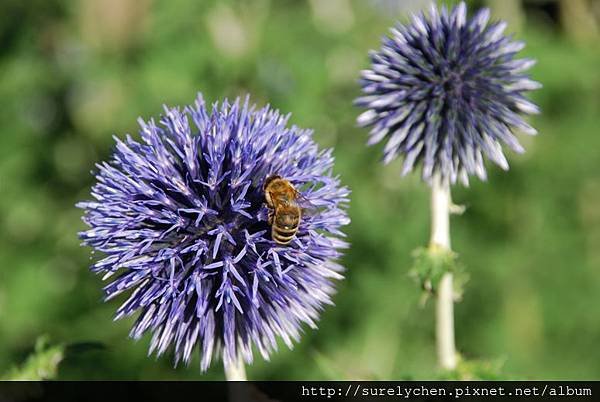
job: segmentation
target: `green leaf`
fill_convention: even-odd
[[[0,377],[1,380],[34,381],[37,380],[47,380],[57,378],[58,367],[64,356],[64,345],[49,345],[46,336],[41,336],[36,342],[34,351],[20,367],[14,367],[6,374]]]
[[[458,261],[458,254],[450,250],[441,248],[434,245],[427,248],[418,248],[413,253],[414,263],[409,275],[415,280],[425,293],[425,297],[436,294],[442,276],[446,273],[452,273],[454,276],[454,287],[455,299],[460,299],[462,295],[465,283],[468,281],[468,276],[463,267]]]
[[[455,370],[447,371],[442,375],[442,380],[467,381],[492,381],[507,380],[507,375],[502,371],[506,360],[501,358],[493,359],[479,359],[467,360],[459,356],[457,366]]]

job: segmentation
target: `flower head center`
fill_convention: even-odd
[[[465,89],[465,83],[463,75],[460,71],[451,70],[445,74],[442,78],[442,83],[444,91],[447,97],[451,97],[462,98],[464,94]]]

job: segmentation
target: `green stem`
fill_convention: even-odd
[[[225,375],[227,381],[247,381],[244,363],[242,359],[239,357],[235,362],[228,364],[224,363],[224,367]]]
[[[443,369],[454,370],[457,364],[454,331],[454,314],[453,309],[454,297],[452,273],[448,272],[442,276],[437,292],[436,309],[436,337],[438,360],[439,364]],[[440,249],[444,251],[451,251],[450,239],[449,220],[451,202],[449,181],[441,179],[437,174],[433,179],[431,189],[431,230],[430,249]]]

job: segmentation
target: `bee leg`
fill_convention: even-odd
[[[266,191],[268,192],[265,192],[265,202],[268,208],[273,208],[273,204],[271,194],[270,196],[270,192]]]
[[[273,224],[274,212],[273,210],[269,210],[268,215],[268,223],[271,227]]]

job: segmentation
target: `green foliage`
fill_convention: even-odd
[[[455,299],[461,299],[464,290],[464,286],[468,280],[468,276],[464,268],[458,261],[458,254],[452,251],[431,244],[428,248],[419,248],[413,251],[414,264],[409,274],[417,283],[423,291],[425,297],[436,294],[441,279],[445,273],[451,273],[454,277],[454,287]]]
[[[1,380],[35,381],[56,379],[58,371],[58,367],[64,356],[64,347],[61,345],[55,345],[53,346],[49,344],[46,337],[40,337],[36,342],[34,351],[23,364],[8,371],[8,373],[0,377]]]
[[[505,363],[505,359],[484,360],[466,360],[460,357],[457,363],[457,367],[455,370],[444,372],[440,375],[440,380],[457,381],[495,381],[508,380],[513,378],[507,378],[507,375],[503,369]]]
[[[57,379],[222,379],[219,363],[200,377],[197,357],[190,366],[173,368],[170,358],[147,358],[148,338],[136,343],[126,337],[134,318],[116,322],[111,321],[120,299],[102,303],[101,280],[88,271],[90,250],[80,247],[76,232],[84,228],[74,203],[88,197],[95,163],[106,159],[115,143],[111,136],[137,135],[136,118],[159,115],[163,104],[189,104],[201,90],[208,101],[251,93],[255,101],[292,112],[291,123],[315,129],[316,140],[323,146],[335,146],[335,171],[352,190],[348,240],[352,245],[342,263],[348,270],[331,307],[324,312],[317,331],[307,329],[292,352],[283,345],[269,363],[258,358],[248,372],[252,379],[408,378],[432,379],[437,377],[432,303],[419,308],[421,292],[407,276],[412,263],[411,251],[428,241],[428,189],[416,175],[400,178],[401,163],[380,164],[381,148],[365,148],[367,133],[355,126],[358,71],[368,66],[368,50],[380,45],[380,37],[402,15],[372,6],[385,1],[338,0],[333,12],[315,7],[330,1],[150,0],[88,1],[45,0],[0,2],[0,128],[0,373],[18,364],[41,333],[64,345],[83,339],[101,342],[107,348],[69,353],[59,368]],[[600,291],[600,134],[600,48],[571,42],[539,8],[528,15],[518,38],[526,41],[525,55],[539,60],[532,73],[545,87],[533,95],[544,111],[530,122],[540,133],[535,139],[518,135],[527,151],[524,155],[508,154],[511,170],[506,173],[490,166],[490,180],[452,189],[454,199],[469,206],[465,214],[452,220],[452,243],[471,276],[462,301],[455,306],[457,349],[471,360],[506,356],[500,377],[589,379],[600,377],[600,328],[598,295]],[[417,258],[429,264],[423,249]]]

